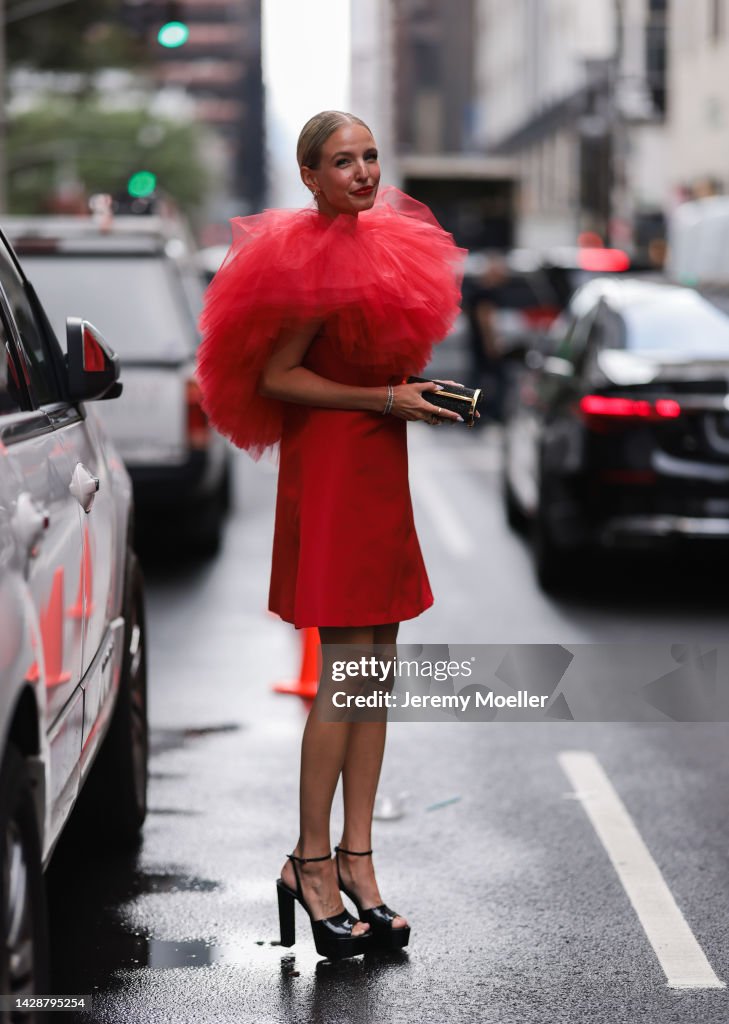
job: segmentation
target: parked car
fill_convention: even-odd
[[[114,336],[123,369],[125,385],[121,398],[98,411],[128,468],[133,481],[138,525],[165,538],[182,535],[194,549],[210,555],[218,550],[230,499],[230,445],[208,426],[194,374],[195,353],[199,340],[196,323],[201,308],[203,284],[191,242],[177,222],[151,215],[118,217],[111,221],[88,218],[6,218],[5,227],[60,337],[66,317],[82,310],[102,330]]]
[[[119,455],[88,405],[120,393],[118,358],[88,321],[70,318],[66,326],[66,355],[61,349],[43,309],[6,240],[0,235],[0,666],[0,894],[2,941],[0,964],[3,995],[20,996],[49,992],[44,873],[73,809],[88,848],[102,839],[125,845],[135,842],[145,817],[148,752],[145,625],[142,575],[131,544],[133,512],[131,482]]]
[[[527,355],[527,368],[507,406],[504,434],[503,489],[507,517],[513,525],[532,523],[538,577],[547,589],[562,582],[575,555],[595,547],[650,547],[683,541],[729,541],[729,307],[687,288],[638,280],[596,279],[577,291],[565,314],[553,326],[547,348]]]
[[[230,247],[227,245],[214,245],[198,250],[196,257],[196,264],[206,284],[210,283],[225,259]]]

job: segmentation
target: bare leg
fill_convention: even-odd
[[[314,705],[308,717],[302,740],[300,783],[300,836],[293,853],[304,858],[324,855],[330,848],[330,816],[333,797],[344,763],[352,723],[322,721],[318,714],[318,707]],[[301,877],[303,894],[316,920],[332,916],[344,910],[333,861],[297,865]],[[369,647],[373,642],[373,628],[322,628],[320,634],[322,644],[350,644]],[[282,880],[292,888],[296,889],[296,880],[291,862],[287,860],[281,871]],[[360,923],[353,930],[354,935],[368,931],[369,925]],[[325,658],[322,664],[322,680],[330,669]]]
[[[350,729],[343,770],[344,826],[340,845],[348,850],[363,851],[371,849],[371,828],[374,805],[384,751],[387,724],[384,720],[380,722],[352,722]],[[372,858],[349,856],[339,853],[339,862],[343,882],[356,893],[364,909],[379,905],[383,902],[377,885]],[[383,650],[381,645],[391,646],[393,657],[399,623],[374,627],[374,640],[386,660],[390,652]],[[392,923],[395,928],[404,926],[408,923],[404,917],[396,917]]]

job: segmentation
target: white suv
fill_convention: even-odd
[[[177,219],[153,215],[127,215],[105,221],[87,217],[6,217],[2,226],[24,266],[63,345],[66,317],[80,310],[103,332],[113,336],[124,374],[124,393],[118,402],[102,403],[98,413],[130,472],[134,490],[137,527],[164,542],[173,538],[178,558],[188,551],[213,556],[219,548],[230,501],[230,444],[210,428],[200,402],[200,392],[194,374],[199,335],[196,322],[202,307],[203,284],[189,236]]]
[[[79,797],[78,813],[90,845],[103,838],[126,844],[136,840],[145,816],[148,748],[144,611],[141,573],[130,543],[132,524],[131,482],[123,463],[95,417],[87,413],[85,402],[116,397],[120,392],[118,359],[89,322],[70,318],[66,326],[65,357],[34,292],[4,237],[0,236],[0,895],[2,942],[0,953],[0,993],[17,996],[48,992],[47,932],[43,875],[55,845]]]

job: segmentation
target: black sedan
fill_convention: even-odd
[[[685,541],[729,541],[729,304],[687,288],[636,280],[596,279],[580,289],[552,330],[545,351],[527,353],[525,371],[507,400],[504,436],[503,487],[507,516],[513,527],[531,521],[538,578],[547,590],[560,584],[590,548],[651,547]]]

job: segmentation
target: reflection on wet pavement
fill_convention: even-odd
[[[219,794],[205,805],[193,788],[200,781],[184,759],[206,739],[205,760],[230,765],[217,744],[241,732],[241,725],[225,725],[157,730],[151,734],[150,806],[142,844],[130,854],[91,855],[72,829],[62,837],[47,873],[53,966],[52,990],[57,993],[92,993],[92,1011],[65,1018],[83,1024],[116,1022],[209,1020],[268,1021],[270,1006],[277,1005],[283,1021],[330,1022],[332,1006],[361,994],[362,999],[380,977],[408,966],[408,953],[377,954],[336,963],[321,960],[309,940],[304,913],[300,912],[301,939],[294,952],[279,946],[272,885],[229,874],[222,880],[193,873],[162,857],[150,863],[150,851],[179,851],[186,860],[195,845],[184,839],[181,829],[191,829],[205,842],[205,814],[209,824],[218,812]],[[186,901],[200,895],[201,920],[196,923]],[[238,913],[232,924],[220,908],[227,896]],[[200,1002],[210,993],[206,1011],[190,1004],[190,995]],[[264,906],[264,913],[247,913],[258,905]],[[253,733],[243,730],[248,746]],[[182,796],[186,806],[172,806]],[[201,982],[192,984],[190,970]]]

